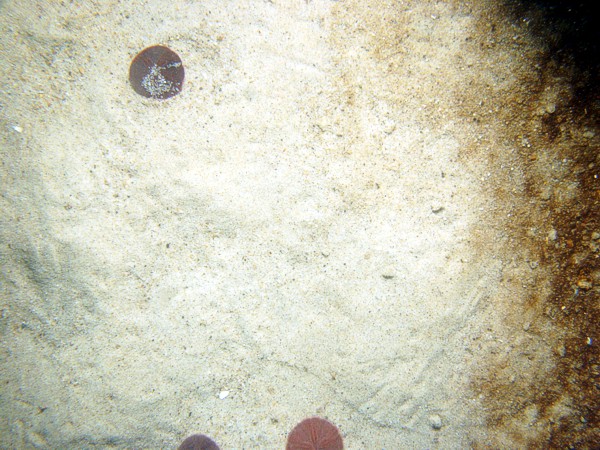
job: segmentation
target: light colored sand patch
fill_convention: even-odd
[[[175,447],[188,434],[203,431],[226,448],[283,448],[286,434],[303,416],[326,416],[341,428],[348,448],[461,448],[486,439],[484,406],[471,389],[471,376],[503,331],[502,314],[492,303],[511,293],[522,300],[525,289],[504,283],[510,261],[501,253],[504,223],[490,223],[505,206],[490,196],[490,151],[519,202],[525,179],[509,144],[497,138],[498,123],[482,128],[465,119],[478,93],[469,91],[468,80],[491,86],[499,98],[517,87],[522,61],[513,61],[514,50],[473,53],[470,43],[485,5],[469,10],[443,2],[380,2],[288,1],[184,2],[113,2],[79,8],[35,1],[1,5],[2,94],[2,301],[3,403],[0,445],[11,447]],[[128,63],[140,49],[160,42],[179,53],[187,70],[183,93],[161,103],[137,96],[127,83]]]

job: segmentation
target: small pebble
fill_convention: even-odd
[[[442,420],[440,416],[436,414],[429,417],[430,424],[431,426],[434,430],[438,430],[442,428]]]
[[[392,120],[390,119],[386,119],[383,125],[383,130],[386,134],[390,134],[395,131],[396,127],[396,123]]]
[[[385,267],[381,275],[382,275],[383,278],[387,280],[392,279],[395,277],[396,273],[393,265],[388,265],[390,266]]]
[[[22,133],[23,129],[23,128],[17,125],[16,125],[12,127],[14,131],[19,132],[17,133]]]
[[[577,282],[577,286],[582,289],[587,290],[592,289],[593,285],[594,284],[590,281],[586,279],[581,279]]]
[[[219,398],[222,400],[229,396],[229,391],[221,391],[219,394]]]
[[[550,188],[546,188],[541,191],[540,196],[541,199],[546,201],[550,199],[552,194],[552,190]]]

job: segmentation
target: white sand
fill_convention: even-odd
[[[469,7],[430,1],[142,1],[87,2],[87,7],[32,0],[0,3],[2,206],[2,402],[0,448],[175,448],[189,433],[205,432],[226,449],[284,449],[286,433],[303,417],[320,414],[340,426],[348,449],[459,448],[489,442],[484,403],[471,378],[508,330],[501,301],[511,295],[517,308],[525,299],[526,287],[507,281],[505,269],[531,271],[525,260],[501,253],[508,233],[502,222],[505,204],[491,196],[490,182],[503,179],[517,202],[524,202],[522,167],[492,110],[498,107],[480,100],[526,89],[518,84],[529,63],[515,57],[534,50],[525,35],[498,16],[500,40],[520,36],[522,48],[480,45],[485,14],[494,14],[483,1]],[[182,94],[165,102],[143,99],[131,89],[127,77],[130,59],[145,46],[166,44],[181,55],[187,74]],[[539,363],[531,370],[551,369],[548,361]],[[549,342],[539,354],[551,354]]]

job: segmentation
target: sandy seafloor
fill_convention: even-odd
[[[560,398],[551,412],[526,401],[491,428],[489,418],[494,412],[482,382],[500,372],[488,368],[501,361],[506,384],[526,388],[532,377],[549,377],[563,349],[550,321],[541,320],[531,305],[531,291],[551,293],[545,265],[520,244],[513,222],[531,203],[521,151],[535,141],[511,122],[526,107],[531,121],[559,109],[565,81],[536,78],[543,46],[529,35],[526,21],[503,15],[493,2],[277,0],[267,1],[8,1],[0,1],[0,100],[2,311],[0,448],[175,448],[191,432],[206,433],[226,449],[283,449],[289,430],[305,416],[320,415],[340,426],[347,449],[513,447],[546,440],[552,423],[581,414],[568,399]],[[168,45],[181,56],[187,73],[182,94],[165,101],[143,99],[128,84],[129,62],[142,48],[156,44]],[[524,231],[546,246],[561,240],[560,231],[549,220]],[[564,174],[571,170],[540,146],[535,160]],[[582,126],[573,133],[583,143],[597,138],[594,131]],[[543,86],[531,97],[533,81]]]

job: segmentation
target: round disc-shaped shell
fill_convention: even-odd
[[[145,49],[138,54],[133,60],[130,66],[129,77],[130,82],[135,92],[145,97],[159,99],[167,99],[177,94],[181,91],[184,79],[184,68],[180,57],[172,50],[164,46],[156,45]]]
[[[178,448],[178,450],[219,450],[218,445],[211,439],[205,435],[201,434],[194,434],[185,439],[182,444]]]
[[[302,421],[289,433],[287,443],[286,450],[343,450],[343,441],[339,431],[335,425],[324,419],[317,417],[312,417]]]

